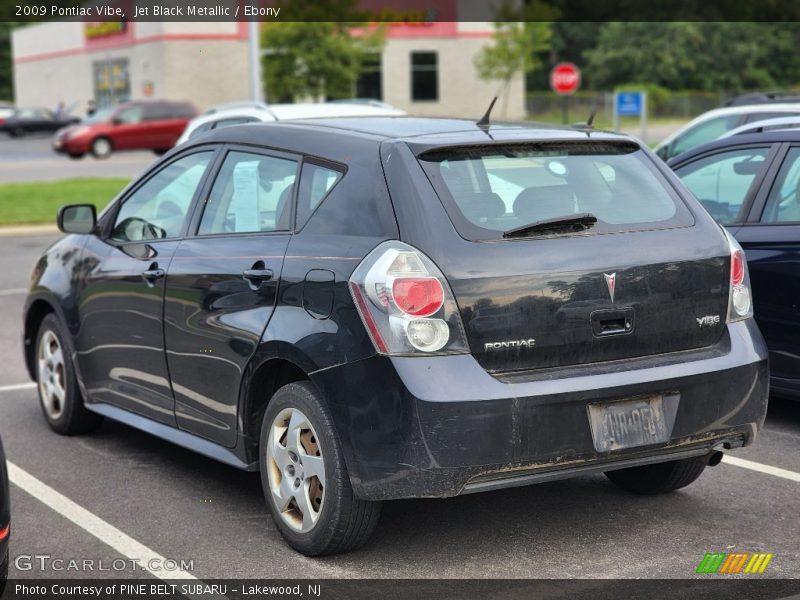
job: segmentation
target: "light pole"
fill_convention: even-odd
[[[248,44],[249,66],[250,99],[254,101],[263,101],[264,97],[263,90],[260,61],[261,53],[260,48],[259,23],[252,20],[248,22]]]

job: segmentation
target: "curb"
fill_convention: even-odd
[[[43,225],[0,226],[0,237],[9,236],[42,235],[54,233],[58,233],[58,228],[53,224],[47,224]]]

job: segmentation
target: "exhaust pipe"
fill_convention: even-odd
[[[707,466],[712,467],[717,466],[722,461],[724,454],[720,451],[712,451],[708,456],[707,462]]]

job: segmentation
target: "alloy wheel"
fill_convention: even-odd
[[[38,361],[38,381],[40,397],[47,415],[55,421],[61,416],[66,398],[66,372],[63,350],[58,338],[52,330],[47,330],[43,334],[39,344]]]
[[[307,417],[297,408],[286,408],[277,415],[271,424],[266,451],[267,470],[271,497],[283,521],[296,532],[305,533],[313,529],[319,519],[324,504],[325,466],[317,434]]]

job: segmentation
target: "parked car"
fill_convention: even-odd
[[[20,108],[14,110],[12,114],[6,118],[0,126],[0,130],[8,134],[12,137],[21,137],[33,133],[52,133],[66,126],[79,122],[80,118],[67,116],[57,117],[51,110],[44,108]]]
[[[406,116],[405,112],[390,106],[376,106],[360,103],[327,102],[329,103],[303,103],[266,105],[220,109],[200,116],[189,123],[177,143],[180,144],[210,130],[233,125],[262,122],[280,121],[311,118],[348,117]]]
[[[352,104],[360,104],[372,106],[377,108],[381,108],[397,110],[395,107],[388,103],[372,98],[344,98],[342,99],[330,100],[329,103],[339,104],[337,103]]]
[[[800,127],[800,115],[793,116],[774,118],[751,122],[737,127],[724,134],[716,139],[722,139],[746,133],[758,133],[766,131],[785,130]]]
[[[0,596],[2,596],[6,585],[8,575],[9,563],[10,519],[10,499],[8,473],[6,459],[1,440],[0,443]]]
[[[231,101],[215,105],[207,109],[203,114],[208,115],[223,111],[227,111],[232,109],[251,108],[266,110],[268,109],[268,105],[264,101],[246,100],[241,100],[239,101]]]
[[[750,271],[754,297],[755,317],[769,348],[772,391],[783,396],[800,397],[800,255],[800,129],[741,135],[715,141],[674,158],[668,163],[714,218],[727,227],[744,249]]]
[[[684,488],[721,459],[721,450],[752,444],[765,416],[768,379],[766,348],[751,314],[749,278],[742,251],[661,161],[630,137],[581,129],[477,124],[466,120],[358,117],[224,127],[176,148],[117,196],[97,219],[91,204],[62,207],[57,223],[67,235],[50,247],[36,263],[24,311],[25,361],[38,386],[44,418],[58,434],[91,431],[105,415],[241,469],[259,470],[268,507],[281,534],[292,547],[309,556],[341,552],[363,545],[375,527],[384,499],[452,496],[599,472],[624,489],[647,495]]]
[[[762,104],[789,103],[795,103],[800,102],[800,94],[795,90],[790,90],[782,91],[763,92],[751,92],[738,95],[730,98],[723,102],[721,106],[725,107]]]
[[[4,102],[0,102],[0,126],[2,126],[9,117],[12,116],[16,109],[10,104]]]
[[[711,110],[699,116],[666,138],[656,146],[655,151],[662,159],[666,160],[718,138],[725,133],[739,126],[752,122],[775,118],[800,115],[800,103],[786,103],[784,104],[773,104],[741,105]]]
[[[90,151],[96,158],[107,158],[112,152],[124,150],[152,150],[159,155],[164,153],[174,146],[187,124],[196,114],[196,110],[189,102],[147,101],[134,101],[115,107],[100,110],[77,125],[61,129],[53,138],[53,149],[57,152],[66,154],[73,158],[80,158]]]

